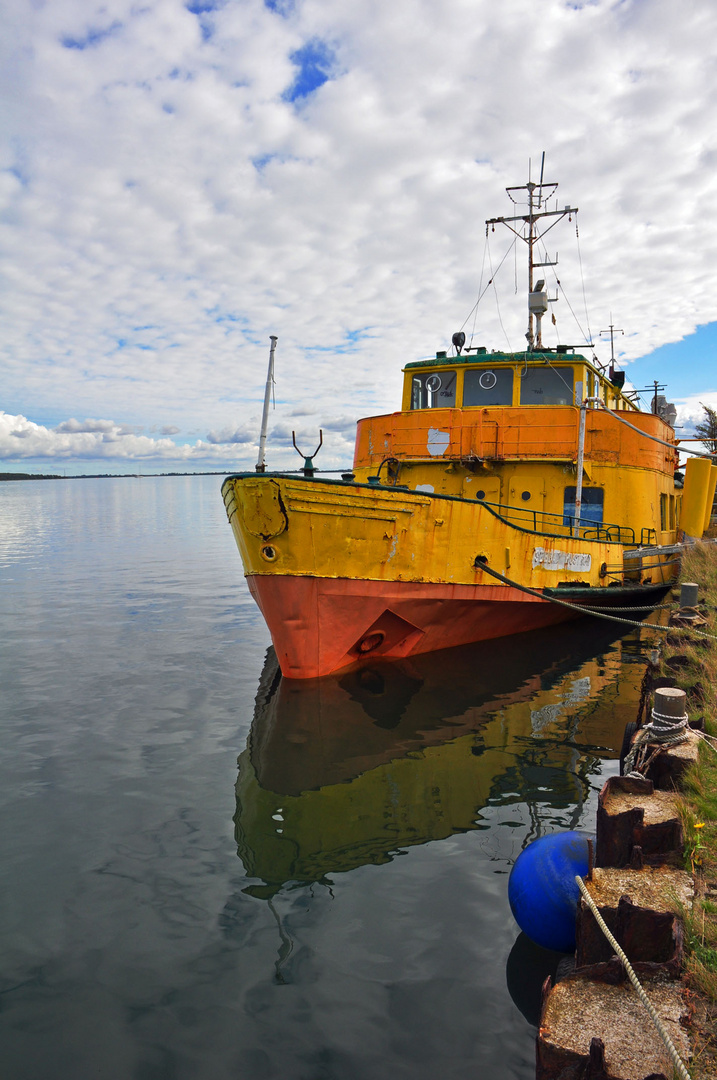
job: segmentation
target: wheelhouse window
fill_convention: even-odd
[[[582,525],[588,522],[603,523],[604,489],[597,487],[582,487],[580,520]],[[563,524],[571,528],[576,518],[576,486],[569,486],[564,489],[564,511]]]
[[[574,400],[574,371],[572,367],[565,367],[555,368],[547,366],[529,367],[521,380],[520,395],[520,401],[522,405],[530,404],[547,405],[572,405]]]
[[[463,407],[497,405],[512,405],[514,373],[513,368],[498,368],[494,369],[467,369],[464,376]]]
[[[411,409],[421,409],[443,407],[455,407],[456,401],[456,385],[457,373],[454,369],[424,374],[414,375],[412,380]]]

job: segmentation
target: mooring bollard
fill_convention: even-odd
[[[680,590],[680,609],[691,608],[696,608],[698,602],[699,586],[697,583],[682,583]]]
[[[662,755],[661,751],[678,746],[690,738],[689,723],[686,706],[687,698],[685,691],[674,687],[655,688],[653,705],[648,723],[638,730],[630,742],[629,749],[625,748],[621,766],[623,776],[627,777],[634,771],[655,782],[658,787],[673,786],[674,780],[683,772],[689,762],[684,756]],[[626,728],[626,741],[629,734]]]
[[[667,687],[655,689],[654,696],[653,721],[655,717],[664,720],[664,727],[671,728],[676,727],[680,721],[686,721],[686,691],[676,688]]]

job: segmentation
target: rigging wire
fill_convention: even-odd
[[[592,341],[590,336],[588,336],[570,302],[560,280],[556,274],[556,283],[579,329],[585,340],[586,345],[590,345],[592,348]]]
[[[477,321],[478,307],[483,293],[482,288],[488,241],[488,236],[486,231],[481,269],[478,292],[479,296],[472,310],[469,314],[463,325],[468,321],[472,312],[474,314],[473,325],[471,331],[470,342],[469,347],[472,347],[475,333],[475,329]]]
[[[508,256],[513,252],[514,259],[515,290],[517,294],[517,241],[524,238],[516,234],[510,246],[506,251],[494,271],[490,252],[488,228],[485,241],[479,286],[479,296],[460,327],[462,331],[473,315],[474,318],[470,341],[472,346],[477,318],[477,310],[486,292],[492,285],[496,294],[496,303],[500,323],[510,351],[512,350],[501,316],[495,280]],[[554,267],[550,267],[558,290],[562,295],[586,345],[592,346],[592,338],[590,329],[578,228],[576,219],[576,228],[577,244],[587,331],[582,324],[570,302]],[[489,260],[491,271],[491,278],[483,289],[483,282],[486,254]],[[547,249],[540,236],[539,245],[545,262],[549,263]],[[551,313],[557,336],[560,342],[560,336],[554,314]]]
[[[585,313],[586,324],[588,332],[587,342],[592,342],[592,337],[590,329],[589,317],[587,303],[584,278],[578,224],[577,216],[576,214],[575,225],[578,255]]]
[[[494,282],[494,276],[497,275],[506,259],[517,242],[517,238],[513,240],[512,244],[506,251],[496,269],[494,274],[492,270],[492,259],[490,261],[489,242],[486,236],[486,248],[484,251],[484,261],[485,259],[485,251],[487,251],[491,267],[491,277],[477,299],[460,328],[462,330],[478,307],[485,294]]]
[[[570,392],[570,396],[574,398],[575,391],[573,383],[567,381],[559,368],[555,367],[553,360],[549,354],[541,353],[539,352],[534,354],[538,358],[542,358],[545,362],[558,376],[565,386]]]
[[[488,240],[488,256],[491,269],[491,282],[493,282],[497,311],[500,324],[507,343],[509,352],[513,351],[506,331],[503,323],[498,296],[497,289],[494,283],[495,275],[492,266],[492,260],[490,252],[490,248],[489,239]],[[500,269],[501,262],[498,269]]]
[[[560,285],[555,269],[555,265],[550,263],[550,261],[547,249],[541,237],[539,240],[539,249],[545,265],[552,273],[553,278],[556,283],[556,288]],[[561,338],[556,317],[553,309],[551,312],[551,321],[556,330],[557,343],[561,344]]]
[[[513,246],[514,250],[514,294],[517,295],[518,293],[518,270],[517,249],[517,245],[515,242]]]

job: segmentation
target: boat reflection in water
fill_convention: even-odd
[[[599,758],[617,758],[626,721],[634,718],[635,702],[644,667],[638,632],[617,641],[615,625],[584,620],[577,624],[420,656],[409,661],[384,662],[311,681],[283,680],[272,650],[267,654],[247,748],[239,758],[235,821],[238,852],[248,875],[263,882],[245,890],[256,897],[272,897],[288,882],[322,882],[330,874],[390,861],[400,849],[474,829],[489,829],[496,809],[520,803],[528,807],[527,820],[514,855],[540,832],[578,826],[593,774],[600,773]]]

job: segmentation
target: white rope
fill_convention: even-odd
[[[608,928],[581,877],[576,875],[575,880],[583,897],[588,905],[600,928],[623,965],[626,973],[637,993],[640,1000],[647,1010],[660,1036],[679,1075],[684,1080],[691,1080],[690,1075],[655,1009],[641,985],[626,955]]]
[[[481,564],[477,569],[494,577],[506,584],[535,597],[574,610],[583,614],[637,628],[648,627],[653,630],[669,633],[681,633],[694,635],[717,641],[717,636],[700,631],[690,627],[671,626],[654,623],[645,623],[609,615],[602,611],[592,608],[568,602],[557,597],[523,585],[494,570],[485,564]]]
[[[687,713],[678,717],[659,713],[653,708],[651,711],[651,715],[653,719],[657,719],[661,721],[669,721],[670,726],[675,726],[679,723],[687,722],[689,718]]]
[[[623,775],[630,775],[635,771],[641,776],[640,769],[636,767],[636,762],[643,747],[651,745],[657,745],[663,747],[675,746],[685,741],[688,737],[687,731],[689,718],[687,712],[681,717],[675,717],[659,713],[653,708],[651,712],[651,721],[639,730],[624,763]],[[645,767],[644,760],[641,767]]]
[[[713,736],[711,736],[704,732],[697,729],[694,730],[699,739],[703,741],[708,748],[717,753],[717,739]]]

